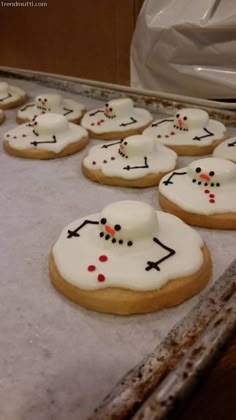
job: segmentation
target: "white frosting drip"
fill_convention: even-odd
[[[120,287],[126,289],[145,291],[158,289],[168,282],[179,277],[193,274],[199,270],[203,263],[202,247],[203,242],[199,234],[176,217],[162,212],[156,212],[146,204],[136,201],[111,203],[99,214],[93,214],[75,221],[66,227],[53,247],[53,256],[60,275],[68,282],[82,289],[91,290],[109,287]],[[170,253],[152,239],[156,238],[162,243],[176,252],[159,265],[160,271],[155,269],[145,270],[148,261],[156,262]],[[68,232],[78,228],[85,220],[101,222],[97,224],[86,224],[78,232],[80,236],[67,238]],[[104,232],[104,217],[107,223],[116,233],[107,240],[99,235]],[[102,282],[97,279],[99,274],[105,276]],[[115,231],[115,225],[120,225],[120,230]],[[118,243],[121,237],[124,243]],[[113,244],[112,239],[118,239]],[[132,240],[132,246],[127,245]],[[93,266],[93,271],[88,269]]]
[[[160,193],[176,205],[185,210],[193,213],[209,215],[225,213],[236,213],[236,165],[229,161],[218,158],[205,158],[194,161],[186,168],[178,169],[175,173],[187,173],[182,175],[174,175],[170,180],[171,173],[163,177],[159,186]],[[168,178],[171,183],[167,183]]]
[[[219,145],[214,149],[213,156],[216,157],[227,159],[235,163],[236,163],[236,137],[235,137],[228,139]]]
[[[62,96],[58,94],[54,94],[42,93],[36,97],[34,103],[29,103],[24,106],[18,111],[17,116],[22,119],[26,119],[32,120],[36,116],[38,116],[42,114],[51,112],[63,115],[70,121],[81,117],[82,113],[85,109],[84,105],[71,99],[66,99],[62,97]]]
[[[1,83],[0,81],[0,105],[3,104],[8,104],[15,101],[20,99],[21,97],[25,96],[25,92],[20,88],[15,86],[12,86],[7,83],[2,81]],[[9,98],[8,96],[9,94]]]
[[[133,101],[129,98],[121,98],[119,99],[111,100],[105,104],[104,108],[99,108],[88,112],[84,115],[82,120],[81,125],[95,133],[121,132],[133,129],[139,128],[146,125],[152,121],[152,116],[147,110],[139,108],[134,108]]]
[[[179,146],[189,145],[200,148],[211,144],[216,140],[222,139],[226,132],[226,127],[221,123],[215,120],[209,119],[207,112],[199,109],[189,109],[187,108],[177,112],[173,118],[169,117],[164,119],[154,121],[151,126],[144,130],[144,134],[148,135],[153,138],[158,139],[159,142],[166,145]]]
[[[121,143],[116,141],[103,143],[102,145],[92,147],[83,161],[83,165],[90,170],[101,170],[104,175],[113,177],[115,176],[130,180],[139,178],[149,174],[156,174],[169,171],[176,167],[177,154],[173,151],[160,144],[155,140],[143,135],[137,135],[125,138]]]
[[[51,151],[57,153],[61,152],[64,148],[70,144],[80,140],[88,135],[87,131],[83,128],[73,123],[69,123],[65,117],[61,115],[50,113],[38,117],[32,122],[18,126],[14,129],[7,132],[4,136],[4,140],[8,141],[9,145],[13,148],[18,150],[31,149],[35,149]],[[37,143],[39,142],[52,142],[50,143]]]

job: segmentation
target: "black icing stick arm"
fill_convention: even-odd
[[[34,141],[29,143],[35,146],[35,147],[39,144],[40,144],[56,143],[57,142],[56,137],[57,136],[52,136],[53,140],[51,141]],[[38,132],[37,134],[33,129],[34,134],[37,136],[38,136]]]
[[[94,116],[99,113],[103,113],[104,115],[104,110],[103,109],[99,109],[99,110],[93,112],[88,115],[90,116]]]
[[[145,168],[149,168],[149,166],[147,162],[147,157],[144,157],[144,165],[137,166],[133,166],[133,167],[129,165],[125,166],[123,169],[128,171],[132,169]]]
[[[201,141],[203,139],[214,135],[213,133],[208,130],[208,129],[205,128],[203,129],[206,133],[208,133],[202,136],[196,136],[193,138],[193,142],[194,140],[198,141]]]
[[[131,117],[130,118],[131,121],[127,123],[123,123],[119,125],[122,127],[125,127],[129,125],[131,125],[138,122],[137,121],[135,118]]]
[[[0,102],[3,102],[4,100],[9,98],[12,97],[12,94],[10,93],[9,92],[7,96],[0,99]]]
[[[24,111],[28,109],[29,108],[33,107],[36,105],[33,103],[26,105],[22,108],[21,107],[20,111]]]
[[[167,185],[172,184],[174,183],[170,180],[172,180],[174,176],[179,175],[184,175],[188,173],[186,172],[176,172],[174,171],[169,177],[167,180],[163,181],[163,184],[167,186]]]
[[[74,111],[65,107],[63,107],[63,110],[66,111],[63,115],[66,116],[73,112]]]
[[[120,144],[121,144],[122,140],[121,138],[121,140],[108,144],[103,145],[101,148],[108,148],[115,145]]]
[[[236,141],[235,141],[231,143],[228,143],[227,146],[229,147],[235,147],[236,145]]]
[[[147,261],[147,265],[145,269],[146,271],[150,271],[152,269],[156,269],[154,270],[160,271],[160,269],[159,265],[167,259],[174,255],[176,252],[176,251],[162,243],[158,238],[154,237],[153,240],[157,245],[162,246],[160,247],[164,249],[169,252],[163,257],[157,261]]]
[[[157,123],[153,123],[152,122],[151,127],[155,127],[165,122],[172,122],[175,120],[173,119],[164,119],[162,120],[155,122]]]
[[[74,230],[73,231],[69,230],[68,229],[68,234],[67,238],[78,237],[80,236],[79,231],[80,230],[85,226],[88,224],[99,224],[99,222],[98,221],[84,220],[80,226],[79,226]]]

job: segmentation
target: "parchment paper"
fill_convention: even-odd
[[[147,315],[123,317],[98,314],[75,305],[58,293],[51,285],[48,273],[48,256],[50,249],[63,227],[71,221],[91,213],[99,211],[110,202],[123,199],[133,199],[145,201],[158,209],[157,188],[140,189],[109,187],[93,183],[84,177],[80,171],[81,160],[90,146],[99,142],[94,140],[87,148],[78,154],[69,157],[47,161],[28,160],[9,156],[2,149],[0,153],[1,199],[0,215],[1,231],[1,259],[0,344],[0,419],[9,420],[72,420],[85,419],[93,410],[122,376],[157,346],[170,330],[193,306],[198,301],[199,295],[178,307]],[[198,229],[203,236],[212,254],[214,272],[212,282],[219,276],[235,257],[236,241],[235,232]],[[56,90],[19,80],[16,84],[26,90],[32,98],[38,94]],[[1,140],[5,131],[15,126],[16,110],[6,111],[7,120],[0,128]],[[69,94],[65,96],[80,99],[89,110],[104,103],[76,95]],[[193,158],[179,158],[179,167],[186,165]]]

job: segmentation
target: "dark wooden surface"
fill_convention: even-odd
[[[224,349],[220,357],[213,365],[209,372],[200,380],[198,385],[190,400],[187,403],[178,413],[173,413],[170,419],[179,420],[236,420],[236,334]]]

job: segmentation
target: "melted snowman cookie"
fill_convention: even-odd
[[[113,203],[104,208],[100,214],[93,214],[75,221],[66,227],[62,232],[52,249],[49,262],[51,280],[56,288],[67,297],[85,307],[101,312],[124,314],[150,312],[180,303],[197,293],[205,286],[209,279],[211,270],[211,263],[209,253],[199,234],[176,217],[162,212],[158,212],[148,205],[141,202],[130,200]]]
[[[213,153],[213,156],[216,157],[223,158],[231,161],[235,163],[236,163],[236,137],[232,138],[231,138],[225,141],[218,146],[216,148]]]
[[[218,158],[205,158],[192,162],[188,167],[173,172],[165,176],[161,181],[159,187],[159,196],[160,204],[163,209],[180,217],[189,224],[211,228],[226,229],[236,229],[236,165],[232,162]]]
[[[227,133],[226,128],[223,124],[215,120],[210,119],[206,111],[198,109],[191,109],[186,108],[179,111],[175,114],[174,118],[168,118],[156,121],[144,131],[144,134],[148,135],[174,150],[180,155],[199,155],[212,153],[215,147],[229,136]]]
[[[7,82],[0,82],[0,109],[8,109],[16,107],[21,105],[25,102],[27,98],[26,94],[21,88],[14,86],[9,85]]]
[[[150,113],[144,109],[134,107],[133,101],[127,97],[108,101],[103,108],[93,110],[86,113],[81,121],[81,125],[87,129],[91,137],[98,139],[109,140],[123,138],[136,134],[142,133],[145,128],[151,123],[153,119]]]
[[[175,168],[176,164],[177,156],[175,152],[160,144],[155,140],[143,135],[136,135],[125,138],[126,139],[108,143],[108,142],[102,144],[94,147],[89,150],[88,154],[83,161],[82,168],[84,174],[92,180],[103,184],[123,186],[146,187],[157,185],[164,174]]]
[[[88,134],[85,129],[72,123],[69,123],[65,116],[49,113],[38,117],[30,123],[24,124],[8,132],[4,136],[4,148],[6,152],[12,155],[26,158],[43,159],[48,159],[60,157],[75,153],[83,148],[88,142]]]
[[[85,110],[85,106],[82,104],[71,99],[67,99],[58,94],[46,94],[48,93],[39,95],[35,98],[34,102],[27,104],[18,111],[17,116],[17,123],[24,123],[30,121],[40,115],[51,112],[65,116],[70,122],[79,123]]]

